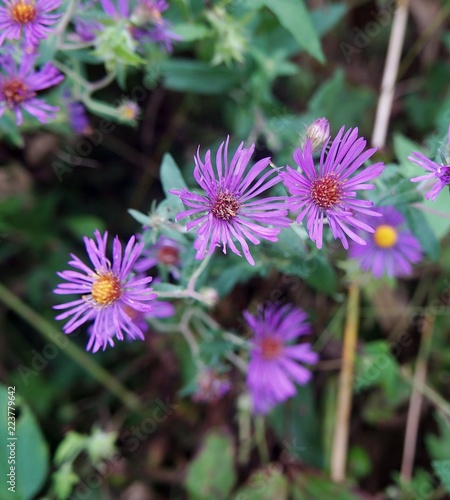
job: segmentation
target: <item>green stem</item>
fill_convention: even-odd
[[[269,454],[267,446],[265,431],[265,423],[263,415],[256,415],[255,418],[255,437],[258,450],[261,458],[261,462],[265,465],[269,462]]]
[[[129,391],[114,377],[109,374],[109,372],[100,366],[88,355],[74,344],[70,342],[63,349],[64,353],[81,366],[84,370],[116,396],[131,410],[139,411],[142,408],[139,400],[134,394]],[[57,342],[61,343],[61,339],[66,339],[63,334],[52,326],[48,321],[43,318],[0,283],[0,300],[29,324],[45,338],[51,342]]]
[[[211,256],[211,255],[212,254],[208,255],[204,258],[199,266],[192,275],[189,281],[187,286],[187,290],[192,292],[196,289],[195,288],[196,283],[200,276],[207,266],[210,260]]]

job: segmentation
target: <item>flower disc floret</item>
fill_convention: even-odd
[[[380,175],[384,168],[384,163],[378,163],[361,169],[364,163],[375,153],[376,149],[365,150],[366,140],[358,136],[358,129],[350,129],[346,132],[343,126],[329,147],[328,141],[322,148],[319,164],[315,164],[312,147],[311,139],[308,139],[304,148],[298,148],[294,154],[294,159],[300,170],[295,170],[290,167],[280,174],[286,187],[291,195],[288,199],[289,209],[299,213],[296,220],[298,224],[306,217],[307,221],[306,226],[310,237],[320,250],[323,243],[323,226],[327,221],[335,239],[339,238],[346,249],[348,248],[348,238],[362,245],[367,244],[353,229],[363,229],[369,232],[375,231],[369,224],[358,219],[357,213],[375,217],[380,215],[371,209],[374,203],[358,198],[358,191],[374,189],[368,181]]]
[[[80,299],[61,304],[53,308],[66,310],[57,316],[56,320],[64,320],[70,318],[63,328],[65,333],[70,333],[86,322],[93,320],[91,335],[88,345],[88,349],[94,346],[94,351],[109,344],[114,345],[112,340],[113,336],[122,341],[125,335],[131,338],[143,338],[142,328],[135,320],[136,312],[149,313],[154,309],[148,302],[154,299],[157,295],[147,285],[152,281],[152,277],[136,277],[132,271],[133,267],[143,248],[143,243],[136,243],[134,236],[130,239],[123,253],[121,244],[117,236],[114,240],[113,247],[113,263],[106,257],[107,231],[103,236],[96,230],[94,239],[84,238],[86,248],[94,269],[89,268],[73,254],[69,265],[76,269],[62,272],[57,274],[67,282],[58,285],[54,292],[61,295],[81,294]]]
[[[253,200],[281,181],[276,170],[270,167],[270,158],[265,158],[248,167],[255,148],[254,144],[248,149],[243,148],[242,142],[229,163],[228,158],[228,139],[219,146],[216,156],[216,164],[214,168],[211,159],[211,151],[207,152],[204,163],[200,158],[199,151],[194,159],[195,163],[194,176],[200,187],[204,190],[204,194],[197,194],[186,189],[170,191],[179,196],[182,202],[191,209],[177,215],[177,220],[190,216],[196,217],[187,224],[187,230],[197,228],[197,238],[193,246],[197,250],[196,259],[202,259],[213,252],[216,246],[222,246],[224,254],[228,246],[234,254],[242,256],[235,243],[239,243],[247,260],[251,265],[255,263],[249,249],[247,241],[256,244],[260,244],[260,238],[275,242],[281,228],[289,226],[290,220],[286,217],[287,211],[285,197],[270,197]]]
[[[375,243],[378,247],[383,248],[389,248],[393,247],[396,243],[398,239],[398,235],[397,231],[392,225],[382,224],[376,228],[373,237]]]

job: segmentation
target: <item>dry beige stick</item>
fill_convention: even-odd
[[[402,482],[407,482],[411,481],[414,464],[417,436],[420,420],[423,395],[419,388],[426,384],[427,366],[431,344],[431,340],[434,324],[434,316],[428,316],[425,319],[420,348],[416,364],[413,382],[413,387],[408,410],[401,470],[401,478]]]
[[[406,28],[409,6],[409,0],[397,0],[397,7],[394,16],[389,43],[381,87],[381,92],[378,103],[372,139],[372,146],[383,148],[385,144],[390,117],[395,87]]]
[[[339,380],[335,426],[331,456],[331,477],[333,481],[342,482],[345,478],[347,458],[349,430],[352,400],[353,378],[355,352],[357,343],[359,320],[359,284],[355,283],[351,283],[349,287],[345,329],[344,332],[342,358],[342,365]]]

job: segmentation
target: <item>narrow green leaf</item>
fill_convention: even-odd
[[[314,28],[308,11],[303,0],[297,0],[295,3],[290,0],[264,0],[264,4],[276,15],[281,25],[290,32],[302,48],[303,48],[312,56],[322,63],[325,63],[326,60],[322,50],[320,40],[317,33]]]
[[[164,192],[167,196],[171,196],[171,192],[170,194],[169,191],[174,189],[179,190],[187,187],[184,179],[178,166],[173,158],[170,154],[166,153],[163,158],[160,173],[160,178]]]
[[[447,493],[450,493],[450,460],[433,460],[432,465],[434,471],[441,481]]]

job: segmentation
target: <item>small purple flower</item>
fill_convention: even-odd
[[[55,30],[48,27],[53,24],[60,18],[60,14],[48,14],[60,6],[62,0],[4,0],[5,6],[0,7],[0,47],[5,39],[11,39],[18,40],[23,32],[26,46],[30,47],[37,46],[40,40],[45,38]]]
[[[180,254],[182,246],[176,241],[163,235],[158,238],[156,243],[147,248],[145,248],[140,259],[135,264],[134,269],[138,272],[144,272],[156,266],[162,266],[168,270],[176,280],[180,278],[181,259]]]
[[[19,67],[11,57],[6,56],[3,60],[1,69],[4,74],[0,73],[0,118],[7,108],[15,112],[17,125],[21,125],[22,121],[22,111],[23,109],[43,123],[47,123],[51,119],[55,118],[59,108],[48,104],[43,100],[35,97],[38,91],[45,89],[58,84],[65,78],[52,64],[46,63],[38,72],[33,69],[35,57],[26,53],[23,57]]]
[[[54,306],[55,309],[68,309],[56,317],[57,321],[71,317],[62,330],[67,334],[72,332],[81,325],[90,320],[94,321],[89,347],[94,345],[103,346],[111,342],[111,325],[118,340],[123,340],[125,334],[132,338],[143,338],[142,330],[133,320],[127,307],[135,311],[144,312],[152,312],[153,306],[146,303],[157,296],[147,285],[152,281],[151,277],[141,278],[133,276],[132,269],[143,248],[143,243],[135,243],[134,235],[129,241],[122,256],[122,246],[117,236],[114,240],[113,247],[113,263],[106,257],[107,231],[102,238],[98,230],[94,234],[97,241],[85,237],[84,241],[88,255],[93,265],[94,270],[85,265],[79,258],[71,254],[72,259],[68,264],[79,271],[65,271],[57,274],[69,283],[60,283],[53,293],[65,295],[82,294],[81,299]]]
[[[340,238],[344,248],[348,249],[348,243],[347,236],[361,245],[366,245],[365,241],[349,227],[360,228],[373,233],[372,227],[354,217],[356,213],[372,216],[379,216],[377,212],[370,210],[373,205],[371,201],[357,199],[357,190],[373,190],[373,185],[366,182],[380,175],[384,168],[384,163],[378,163],[366,168],[361,172],[354,174],[375,152],[376,148],[370,149],[364,152],[366,141],[362,138],[358,138],[358,128],[350,129],[344,134],[343,126],[328,150],[328,142],[322,149],[319,166],[315,165],[312,152],[311,140],[307,141],[304,149],[298,148],[294,154],[294,159],[301,169],[300,171],[287,167],[287,171],[280,174],[286,187],[292,196],[288,201],[289,206],[292,211],[301,210],[296,220],[298,224],[307,216],[307,229],[310,237],[316,244],[317,248],[321,249],[323,238],[323,227],[326,219],[331,229],[334,239]]]
[[[432,189],[425,194],[425,199],[430,199],[434,201],[439,194],[446,186],[450,185],[450,165],[440,165],[418,152],[413,152],[412,155],[408,157],[409,160],[415,163],[429,172],[424,175],[412,178],[410,182],[418,182],[430,179],[434,179],[436,181]],[[449,125],[448,136],[448,142],[450,145],[450,127]]]
[[[368,245],[364,246],[353,244],[350,247],[350,257],[356,258],[364,271],[371,271],[375,278],[379,278],[386,274],[390,277],[405,276],[412,274],[412,268],[411,264],[418,263],[422,258],[422,251],[420,243],[409,231],[399,229],[404,223],[404,217],[393,207],[382,207],[377,209],[381,213],[381,217],[377,219],[374,226],[375,232],[371,234],[364,235]]]
[[[163,318],[172,317],[175,313],[175,308],[171,303],[157,300],[152,301],[152,310],[144,312],[134,309],[128,305],[124,305],[123,308],[124,313],[130,317],[136,328],[143,332],[147,330],[148,326],[147,320],[154,318]],[[112,348],[114,344],[115,329],[112,316],[109,316],[109,324],[105,329],[101,337],[94,334],[93,335],[94,325],[91,325],[88,329],[88,333],[90,337],[86,350],[91,350],[95,353],[100,349],[105,350],[109,344]],[[127,334],[126,340],[130,341],[137,340],[128,333]]]
[[[244,149],[242,142],[229,163],[228,159],[228,149],[229,137],[226,142],[221,144],[216,155],[216,165],[214,169],[211,159],[211,151],[207,152],[204,163],[200,160],[199,150],[195,158],[194,178],[206,194],[199,195],[186,189],[170,191],[178,196],[185,205],[192,208],[177,215],[177,220],[194,215],[196,219],[187,223],[187,230],[197,227],[197,238],[193,246],[197,250],[196,259],[203,259],[206,254],[212,254],[216,246],[222,246],[225,254],[228,245],[233,253],[242,256],[234,242],[238,241],[248,262],[253,266],[255,263],[248,246],[247,240],[256,245],[260,243],[260,238],[271,241],[277,241],[277,235],[283,227],[288,227],[291,221],[287,216],[285,197],[273,197],[251,200],[280,182],[277,170],[269,167],[270,157],[259,161],[246,171],[255,148],[254,144],[248,149]]]
[[[310,333],[311,329],[306,313],[300,309],[288,304],[280,307],[272,304],[260,309],[254,317],[248,311],[244,312],[244,317],[253,332],[252,346],[247,377],[247,383],[252,397],[253,409],[255,413],[268,413],[274,406],[296,394],[295,382],[301,385],[307,384],[311,377],[311,372],[297,362],[315,364],[318,360],[318,354],[312,351],[309,343],[291,345],[287,344],[299,337]]]

